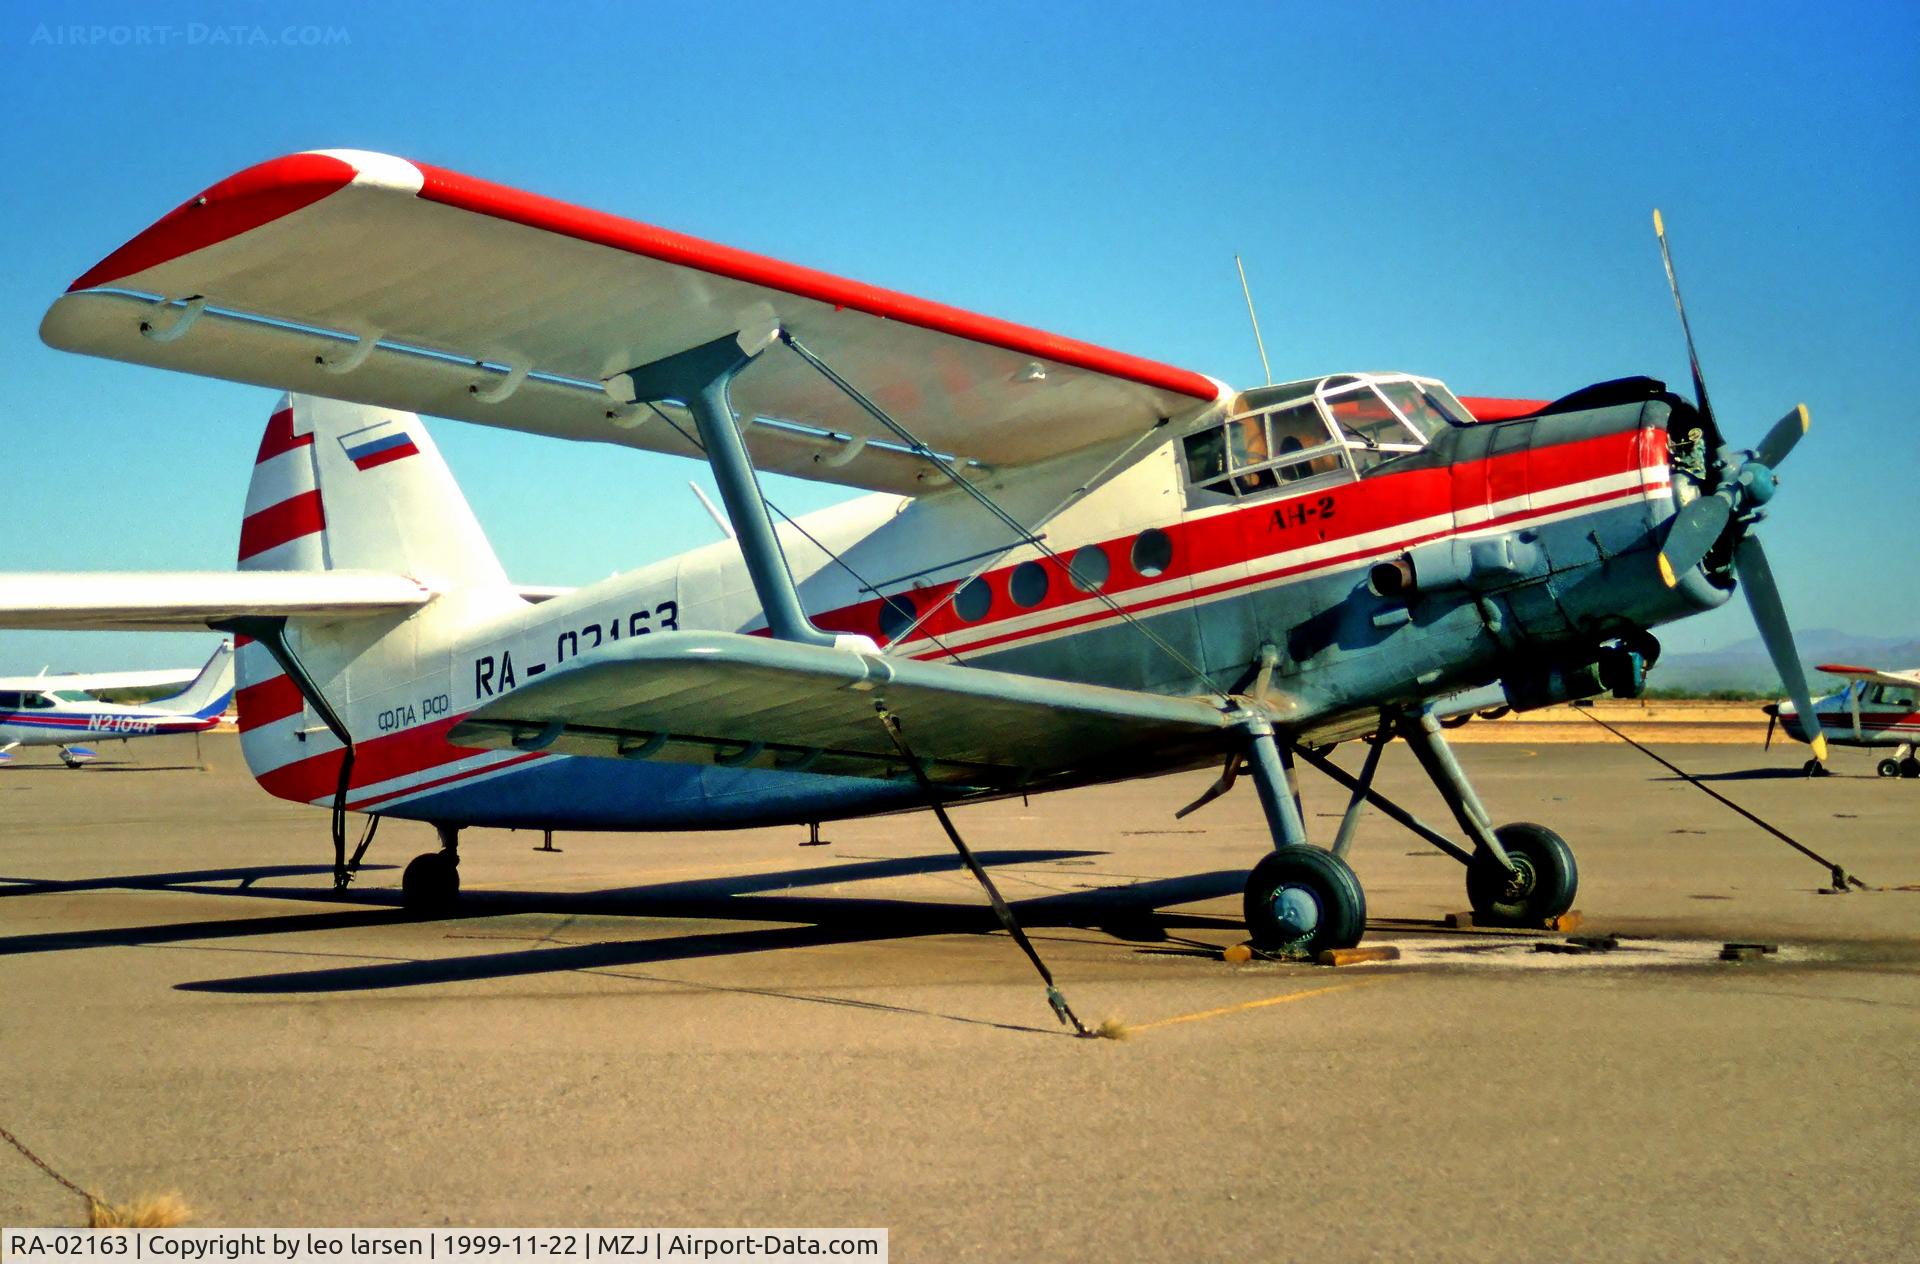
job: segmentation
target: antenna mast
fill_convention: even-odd
[[[1240,255],[1236,252],[1234,259],[1245,298],[1267,385],[1271,386],[1273,382],[1271,370],[1244,270]]]

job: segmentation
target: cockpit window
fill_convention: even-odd
[[[1866,700],[1874,704],[1900,708],[1911,712],[1915,706],[1915,691],[1908,688],[1884,684],[1875,684]]]
[[[1251,495],[1290,483],[1342,470],[1341,450],[1311,399],[1285,407],[1241,415],[1185,438],[1185,448],[1190,480],[1202,490],[1224,495]]]
[[[1189,481],[1199,490],[1226,496],[1246,496],[1324,476],[1367,474],[1379,465],[1424,450],[1429,440],[1450,425],[1469,425],[1465,411],[1440,383],[1398,375],[1342,375],[1251,390],[1239,396],[1239,411],[1226,420],[1184,438]]]

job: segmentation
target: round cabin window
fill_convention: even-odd
[[[1173,546],[1170,537],[1159,529],[1149,528],[1137,537],[1131,549],[1131,563],[1136,572],[1144,577],[1156,577],[1169,570],[1173,560]]]
[[[954,609],[960,619],[967,622],[976,622],[987,616],[992,604],[992,589],[984,578],[975,578],[963,586],[954,597]]]
[[[1069,566],[1069,576],[1074,588],[1084,592],[1096,592],[1105,585],[1110,573],[1110,563],[1103,549],[1098,545],[1090,545],[1080,549],[1073,554]]]
[[[1047,572],[1039,561],[1027,561],[1016,567],[1010,576],[1009,585],[1010,596],[1017,605],[1030,608],[1038,605],[1046,598],[1049,585]]]
[[[882,639],[888,642],[894,641],[911,626],[917,614],[917,610],[911,596],[902,593],[883,600],[879,614],[879,628]]]

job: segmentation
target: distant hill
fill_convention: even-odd
[[[1663,655],[1647,679],[1650,688],[1706,691],[1730,689],[1785,692],[1758,636],[1711,651]],[[1920,666],[1920,638],[1905,637],[1885,638],[1862,637],[1832,629],[1796,631],[1796,640],[1814,695],[1832,691],[1835,679],[1815,672],[1819,663],[1845,663],[1894,669]]]

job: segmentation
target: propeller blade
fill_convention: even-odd
[[[1735,551],[1735,569],[1763,641],[1809,738],[1814,757],[1823,762],[1827,759],[1827,745],[1811,700],[1807,683],[1775,579],[1763,548],[1757,537],[1748,534],[1740,540]]]
[[[1769,721],[1763,751],[1770,751],[1771,742],[1778,720],[1778,711],[1769,709]]]
[[[1724,445],[1724,440],[1712,411],[1685,309],[1660,211],[1656,207],[1653,212],[1653,222],[1661,253],[1664,267],[1682,327],[1689,357],[1697,406],[1701,415],[1704,434],[1710,449],[1709,457]]]
[[[1756,450],[1756,460],[1773,469],[1790,453],[1810,427],[1810,416],[1803,402],[1775,424],[1767,433]]]
[[[1728,501],[1719,496],[1703,496],[1687,504],[1672,520],[1666,540],[1658,557],[1661,577],[1668,588],[1674,587],[1680,577],[1699,565],[1723,534],[1731,517],[1732,509]]]

